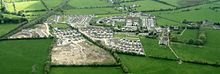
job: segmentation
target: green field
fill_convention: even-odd
[[[179,6],[181,6],[177,3],[182,0],[159,0],[170,4],[172,5]]]
[[[121,68],[119,67],[52,67],[51,70],[50,74],[123,74]]]
[[[133,40],[139,40],[138,34],[137,36],[135,33],[127,33],[117,32],[114,34],[114,38],[119,38],[120,39],[125,38]]]
[[[172,21],[165,19],[157,17],[156,20],[156,22],[158,26],[186,26],[182,24],[181,23]]]
[[[220,45],[220,36],[219,36],[215,34],[219,34],[220,30],[207,30],[207,43],[202,47],[193,46],[185,44],[181,44],[173,43],[172,46],[174,50],[175,48],[175,50],[179,56],[186,60],[193,60],[206,61],[212,63],[220,62],[220,50],[217,48],[220,48],[219,43]]]
[[[79,14],[83,15],[86,14],[88,15],[91,14],[89,15],[94,14],[107,14],[116,13],[120,13],[120,12],[111,8],[95,8],[93,9],[78,9],[64,10],[65,15],[66,14]]]
[[[1,59],[0,68],[0,73],[3,74],[43,74],[44,63],[46,62],[48,54],[48,50],[50,45],[52,41],[51,39],[43,39],[39,40],[16,40],[0,41],[0,61]]]
[[[43,0],[48,8],[52,8],[57,6],[64,0]]]
[[[220,68],[219,67],[205,66],[206,65],[191,64],[187,63],[179,64],[175,61],[171,61],[163,60],[154,59],[146,57],[133,56],[120,54],[120,59],[121,57],[122,63],[123,63],[128,67],[129,71],[133,74],[219,74],[220,70]],[[145,51],[147,51],[146,49]]]
[[[184,40],[183,41],[191,39],[197,39],[198,34],[198,30],[193,30],[187,29],[186,31],[185,29],[185,33],[184,31],[180,39],[180,40]]]
[[[169,4],[174,5],[178,7],[191,6],[192,5],[199,4],[203,4],[209,1],[217,1],[215,0],[159,0],[165,2]]]
[[[61,24],[52,24],[51,26],[54,28],[66,28],[70,27],[66,24],[65,24],[59,23]]]
[[[108,0],[70,0],[68,4],[72,6],[73,7],[91,7],[104,6],[109,6],[113,5],[109,2],[106,1]]]
[[[175,57],[172,53],[171,51],[167,46],[161,45],[158,44],[159,40],[157,39],[152,39],[144,37],[140,37],[141,42],[143,46],[143,47],[145,50],[146,55],[159,56],[172,58],[176,58]]]
[[[17,25],[15,24],[0,24],[0,36],[5,34],[9,32],[11,30],[17,27]]]
[[[139,0],[141,1],[129,2],[121,4],[122,5],[131,6],[129,5],[133,5],[136,4],[141,6],[135,9],[138,11],[142,11],[149,10],[154,10],[165,9],[174,8],[174,7],[160,3],[150,0]]]
[[[179,10],[173,11],[156,12],[152,12],[151,14],[163,17],[169,19],[174,20],[180,22],[181,22],[185,19],[189,21],[200,21],[207,20],[213,22],[220,22],[220,16],[219,11],[215,11],[208,8],[211,7],[218,7],[220,4],[220,2],[215,2],[217,3],[207,4],[206,4],[198,6],[187,8]]]
[[[184,20],[185,19],[191,21],[199,21],[208,20],[212,22],[219,22],[220,20],[220,16],[219,12],[214,11],[209,9],[202,9],[198,10],[194,10],[183,12],[172,12],[165,14],[167,13],[161,14],[158,15],[169,19],[175,20],[180,22]]]
[[[26,1],[28,2],[24,1],[26,2],[15,2],[15,6],[16,12],[20,11],[23,10],[35,10],[46,9],[40,1]],[[14,10],[13,3],[6,3],[6,7],[9,12],[15,12]]]
[[[220,30],[207,30],[207,34],[208,38],[207,43],[202,47],[195,46],[182,43],[172,43],[171,46],[177,54],[178,55],[184,60],[197,60],[197,61],[213,63],[220,62],[220,50],[217,48],[220,48],[219,46],[220,42],[219,36],[215,35],[218,34],[220,31]],[[148,55],[158,56],[171,58],[175,58],[171,52],[167,47],[163,46],[161,46],[157,44],[158,40],[151,39],[143,37],[140,37],[142,43],[146,53]],[[196,37],[196,31],[194,30],[188,30],[189,32],[186,31],[185,35],[185,37],[183,33],[184,38],[190,39],[194,39],[192,38]]]

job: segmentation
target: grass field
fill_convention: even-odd
[[[61,3],[62,3],[63,0],[43,0],[48,8],[52,8],[57,6]]]
[[[152,10],[156,10],[163,9],[174,8],[171,6],[160,3],[150,0],[142,0],[134,2],[129,2],[121,4],[122,5],[132,5],[136,4],[141,6],[136,9],[138,11]]]
[[[17,25],[15,24],[0,24],[0,36],[5,34],[11,30],[17,27]]]
[[[157,17],[156,21],[158,26],[186,26],[182,24],[177,22],[172,21],[165,19]]]
[[[220,44],[220,41],[219,36],[215,35],[218,34],[220,31],[220,30],[207,30],[207,42],[203,47],[199,47],[186,44],[182,43],[172,43],[171,46],[181,58],[185,60],[191,60],[204,61],[212,63],[220,62],[220,53],[219,55],[220,50],[217,49],[220,48],[220,46],[217,44]],[[158,40],[151,39],[143,37],[140,37],[142,43],[144,48],[147,55],[160,56],[172,58],[174,58],[173,54],[171,52],[167,47],[158,45],[157,42]],[[189,32],[186,31],[185,35],[185,37],[183,33],[184,38],[190,39],[194,37],[196,37],[196,31],[192,30],[188,30]]]
[[[159,16],[173,20],[180,22],[181,22],[185,19],[189,21],[200,21],[207,20],[213,22],[220,22],[220,16],[219,11],[215,11],[208,8],[211,7],[218,7],[220,4],[220,2],[215,2],[217,3],[207,4],[206,4],[198,6],[188,8],[174,11],[157,12],[152,12],[151,14]],[[184,10],[190,10],[188,11],[182,11]]]
[[[52,24],[51,26],[54,28],[66,28],[70,27],[66,24],[65,24],[59,23],[61,24]]]
[[[91,14],[105,14],[116,13],[120,13],[120,12],[111,8],[96,8],[92,9],[78,9],[64,10],[65,15],[66,14],[83,14],[81,15],[86,14],[88,14],[86,15]]]
[[[15,2],[15,4],[16,12],[23,10],[35,10],[46,9],[40,1],[29,1],[25,2]],[[6,7],[9,12],[15,12],[14,10],[13,3],[6,3]]]
[[[123,74],[121,68],[117,67],[52,67],[50,74]]]
[[[185,44],[178,44],[174,43],[172,44],[173,50],[174,48],[178,55],[184,59],[189,60],[194,60],[205,61],[213,63],[220,62],[220,50],[217,48],[220,48],[219,43],[220,45],[220,40],[219,38],[220,36],[219,36],[215,34],[219,34],[220,30],[207,30],[207,43],[203,46],[205,47],[198,47]]]
[[[172,5],[179,6],[177,7],[181,6],[177,3],[182,0],[159,0],[167,3],[168,3]]]
[[[1,59],[0,68],[0,73],[5,74],[43,74],[43,67],[48,55],[49,44],[50,45],[52,41],[51,39],[42,39],[40,40],[14,40],[4,41],[0,41],[0,61]]]
[[[158,39],[152,39],[144,37],[140,37],[141,42],[143,46],[143,47],[145,50],[146,55],[159,56],[167,57],[174,58],[176,57],[172,54],[172,53],[170,49],[166,46],[162,45],[159,45],[158,42],[159,42]]]
[[[214,0],[159,0],[165,2],[169,4],[174,5],[178,7],[181,7],[194,5],[199,3],[202,4],[209,1],[216,1]]]
[[[192,30],[189,29],[185,30],[185,31],[182,35],[180,39],[181,40],[186,40],[193,39],[197,39],[198,34],[198,30]]]
[[[120,39],[125,38],[133,40],[139,40],[138,34],[137,36],[135,33],[126,33],[118,32],[114,34],[114,38],[119,38]]]
[[[129,71],[133,74],[218,74],[220,72],[220,68],[218,67],[206,66],[202,65],[192,64],[187,63],[179,64],[175,61],[171,61],[163,60],[154,59],[146,57],[133,56],[120,54],[120,59],[121,57],[122,63],[123,63],[128,67]],[[145,51],[147,51],[146,49]]]
[[[106,1],[108,0],[70,0],[68,4],[72,6],[73,7],[91,7],[104,6],[109,6],[113,5],[109,2]]]

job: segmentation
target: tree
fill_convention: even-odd
[[[194,40],[193,39],[189,39],[187,42],[187,44],[194,44]]]
[[[204,41],[200,39],[198,39],[193,43],[196,45],[204,45]]]

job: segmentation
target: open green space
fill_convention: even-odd
[[[187,26],[178,22],[171,21],[166,19],[160,18],[158,17],[156,20],[156,22],[158,26]]]
[[[138,5],[141,7],[137,7],[136,10],[139,11],[153,10],[165,9],[174,8],[174,7],[160,3],[150,0],[138,0],[140,1],[130,2],[123,3],[120,5],[126,5],[127,6],[134,5]]]
[[[121,68],[119,67],[52,67],[51,70],[50,74],[123,74]]]
[[[0,68],[0,73],[5,74],[42,74],[45,72],[43,71],[44,65],[48,57],[49,49],[49,47],[52,41],[51,39],[41,39],[39,40],[14,40],[0,41],[0,61],[1,59]]]
[[[182,0],[159,0],[165,2],[172,5],[179,6],[178,2]]]
[[[194,60],[202,62],[206,62],[210,63],[215,64],[220,62],[219,58],[220,56],[220,50],[217,48],[220,48],[219,43],[220,45],[220,41],[219,36],[215,35],[218,34],[220,31],[220,30],[207,30],[207,41],[204,46],[201,47],[187,44],[183,43],[171,43],[171,46],[177,54],[178,55],[184,60]],[[159,45],[157,42],[158,42],[158,40],[146,38],[144,37],[140,37],[142,43],[144,48],[147,55],[158,56],[162,57],[175,58],[171,52],[168,47]],[[194,30],[188,30],[189,32],[186,31],[185,35],[185,37],[183,33],[183,38],[188,39],[192,39],[197,36],[196,33],[197,35],[196,31]],[[194,34],[195,32],[196,34]]]
[[[174,5],[179,7],[190,6],[197,4],[202,4],[213,1],[217,1],[215,0],[159,0],[165,2],[169,4]]]
[[[107,6],[111,6],[112,4],[106,0],[70,0],[68,4],[72,6],[73,7],[97,7],[100,6],[98,7]]]
[[[220,49],[219,43],[220,45],[220,40],[219,38],[220,36],[219,36],[215,34],[219,34],[220,30],[207,30],[207,41],[203,47],[194,46],[185,44],[173,43],[171,44],[173,45],[171,45],[176,52],[179,56],[186,60],[195,60],[204,62],[215,63],[219,63],[220,61],[220,54],[219,54],[220,52],[219,47]]]
[[[133,40],[139,40],[138,34],[137,36],[135,33],[127,33],[117,32],[115,33],[114,34],[114,38],[119,38],[120,39],[125,38]]]
[[[0,24],[0,36],[5,34],[9,32],[11,30],[17,27],[17,25],[15,24]]]
[[[54,28],[66,28],[70,27],[66,24],[60,23],[56,24],[52,24],[51,26]]]
[[[16,13],[17,12],[23,10],[37,10],[46,9],[40,1],[26,1],[24,2],[14,2],[15,6]],[[15,12],[14,9],[13,3],[6,3],[6,9],[10,12]]]
[[[192,39],[195,40],[198,38],[198,34],[199,30],[197,29],[191,30],[193,29],[188,29],[184,30],[185,29],[178,31],[172,31],[171,36],[172,37],[176,37],[177,39],[173,41],[187,42],[187,41]]]
[[[86,14],[88,15],[91,14],[89,15],[94,14],[107,14],[116,13],[120,13],[120,12],[111,8],[93,8],[91,9],[78,9],[64,10],[65,15],[66,14],[76,14],[80,15],[79,14],[83,15]]]
[[[186,40],[193,39],[197,39],[198,35],[198,30],[192,30],[189,29],[185,30],[181,36],[180,40]]]
[[[209,9],[202,9],[198,10],[193,10],[182,12],[171,12],[162,14],[158,14],[159,16],[174,20],[181,22],[185,19],[189,21],[200,21],[207,20],[213,22],[219,22],[220,20],[220,16],[219,12],[214,11]]]
[[[220,71],[220,67],[215,67],[202,65],[186,63],[178,64],[178,62],[174,61],[170,61],[158,59],[156,59],[145,57],[136,56],[126,55],[121,54],[118,56],[120,56],[122,63],[126,65],[129,71],[133,74],[218,74]],[[146,49],[145,51],[147,51]]]
[[[220,3],[220,2],[215,2],[217,3],[207,4],[201,5],[193,7],[183,9],[174,11],[169,11],[157,12],[153,12],[149,13],[157,16],[160,16],[165,18],[173,20],[178,22],[182,22],[183,20],[194,21],[200,21],[207,20],[213,22],[220,22],[220,16],[219,11],[213,10],[209,8],[212,7],[219,7]]]
[[[43,0],[46,5],[48,8],[52,8],[57,6],[64,0]]]
[[[140,37],[141,42],[145,51],[146,55],[156,56],[167,57],[171,58],[175,58],[175,57],[171,51],[167,46],[157,44],[159,43],[159,40],[157,39],[153,39],[144,37]]]

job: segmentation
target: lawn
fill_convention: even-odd
[[[0,61],[1,59],[0,68],[0,73],[3,74],[43,74],[44,62],[45,64],[49,52],[48,51],[50,45],[52,41],[51,39],[42,39],[38,40],[16,40],[0,41]]]
[[[128,67],[129,71],[133,74],[219,74],[220,70],[220,67],[215,67],[202,65],[194,64],[185,63],[179,64],[175,61],[171,61],[156,59],[145,57],[141,57],[137,56],[125,55],[121,54],[119,55],[123,63]]]
[[[136,4],[141,6],[135,9],[138,11],[142,11],[149,10],[154,10],[165,9],[174,8],[174,7],[160,3],[150,0],[139,0],[141,1],[130,2],[124,3],[120,5],[126,5],[126,6],[130,5],[128,6]]]
[[[15,24],[0,24],[0,36],[5,34],[9,32],[11,30],[17,27],[17,25]]]
[[[121,68],[119,67],[52,67],[51,70],[50,74],[123,74]]]
[[[133,40],[139,40],[138,34],[137,36],[135,33],[127,33],[118,32],[114,33],[114,38],[120,38],[118,39],[125,38]]]
[[[70,27],[66,24],[65,24],[59,23],[61,24],[52,24],[51,26],[54,28],[66,28]]]

